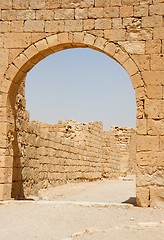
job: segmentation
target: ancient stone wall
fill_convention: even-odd
[[[100,51],[119,62],[127,71],[131,79],[136,94],[137,116],[136,114],[137,134],[136,148],[137,152],[137,203],[139,206],[164,205],[164,164],[163,160],[164,150],[164,60],[163,56],[164,52],[164,27],[163,22],[164,4],[163,0],[53,0],[1,0],[0,3],[0,199],[10,199],[12,189],[13,167],[19,163],[14,163],[18,149],[18,142],[16,130],[16,117],[15,106],[16,96],[21,83],[26,76],[27,72],[46,56],[61,50],[76,47],[87,47]]]
[[[133,128],[121,127],[112,127],[110,130],[110,149],[111,147],[110,154],[110,161],[114,164],[115,162],[115,164],[112,168],[112,169],[116,169],[119,168],[118,172],[119,176],[123,176],[127,174],[128,173],[136,173],[136,147],[135,149],[136,143],[136,138],[135,131]],[[119,164],[117,163],[117,159],[119,159]]]

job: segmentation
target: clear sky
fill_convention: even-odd
[[[125,70],[115,61],[104,54],[97,51],[85,48],[79,49],[70,49],[58,52],[47,57],[39,63],[27,74],[26,89],[27,108],[30,112],[30,120],[38,120],[49,123],[57,123],[58,120],[71,119],[81,122],[98,121],[102,121],[105,130],[108,130],[110,126],[124,126],[135,127],[136,111],[135,93],[129,76]]]

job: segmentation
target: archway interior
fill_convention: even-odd
[[[130,78],[124,69],[117,63],[105,55],[94,50],[86,49],[69,49],[53,54],[43,60],[38,64],[27,74],[26,85],[26,96],[24,96],[24,84],[21,84],[16,99],[16,139],[14,149],[13,182],[12,191],[12,197],[17,198],[22,198],[38,193],[39,189],[45,188],[69,181],[87,180],[92,181],[103,177],[108,178],[114,178],[121,174],[125,174],[129,171],[134,171],[135,164],[135,135],[132,129],[127,129],[123,127],[116,127],[109,131],[103,131],[101,120],[107,130],[111,125],[135,127],[135,117],[136,107],[134,90]],[[30,110],[31,118],[38,121],[30,121],[27,109]],[[68,119],[73,119],[76,121],[65,121]],[[62,120],[58,124],[57,120]],[[131,151],[132,144],[134,149]]]

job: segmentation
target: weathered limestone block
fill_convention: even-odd
[[[145,187],[139,187],[137,188],[136,199],[137,205],[141,207],[146,207],[150,206],[149,195],[149,188]]]
[[[59,0],[46,0],[45,5],[47,10],[48,9],[54,9],[62,7],[61,6],[61,2],[63,1]]]
[[[162,27],[155,27],[153,33],[153,38],[156,39],[164,39],[164,28]]]
[[[54,19],[60,20],[63,19],[69,20],[70,19],[74,19],[74,14],[75,16],[74,11],[73,9],[56,9],[55,13],[54,14]]]
[[[104,9],[104,17],[107,18],[118,18],[120,15],[120,11],[119,7],[108,7]]]
[[[45,6],[45,0],[30,0],[30,5],[31,9],[43,9]]]
[[[4,46],[7,48],[24,48],[30,45],[31,43],[31,34],[29,33],[6,33],[5,36],[4,42]]]
[[[159,137],[157,136],[140,135],[139,135],[137,137],[137,151],[159,151]]]
[[[42,20],[27,20],[26,22],[25,20],[24,31],[25,32],[43,32],[44,28],[44,21]]]
[[[96,19],[95,22],[95,29],[111,29],[111,19],[106,19],[102,18],[104,19]]]
[[[164,2],[161,0],[161,3],[159,0],[159,4],[155,4],[150,6],[150,15],[161,15],[162,17],[164,10]]]
[[[110,40],[111,41],[117,41],[126,40],[126,33],[125,29],[113,29],[109,30],[104,30],[104,34],[105,38]]]
[[[120,9],[120,17],[132,17],[133,15],[133,6],[125,5],[123,6],[121,6]]]
[[[86,8],[80,9],[81,8],[77,8],[76,10],[75,8],[75,19],[87,19],[88,17],[88,12]]]
[[[130,41],[126,41],[122,42],[119,42],[119,44],[123,47],[124,47],[125,50],[130,54],[144,54],[145,52],[145,42],[143,41],[136,41],[128,42]]]
[[[163,106],[163,100],[158,100],[148,99],[146,100],[145,101],[145,113],[147,116],[147,118],[158,119],[162,119],[164,117]]]
[[[141,5],[135,6],[134,7],[134,17],[139,17],[148,16],[148,5],[144,4]]]
[[[151,186],[153,187],[150,187],[150,207],[156,207],[163,208],[164,206],[164,187],[155,186]]]
[[[149,99],[162,99],[163,95],[162,97],[162,89],[163,91],[162,86],[157,86],[159,85],[155,86],[152,87],[152,85],[148,85],[146,88],[146,94]]]
[[[47,32],[51,32],[56,33],[64,31],[64,21],[46,21],[45,24],[45,31]]]
[[[164,85],[164,71],[143,71],[142,74],[143,75],[143,79],[146,85],[149,85],[153,86],[152,89],[154,86],[155,85]]]
[[[20,10],[16,12],[16,19],[19,20],[28,20],[33,19],[34,21],[35,17],[35,10]]]
[[[145,51],[146,49],[146,54],[154,54],[152,53],[157,54],[159,54],[161,51],[161,40],[147,40],[146,42],[146,46],[144,47],[146,47]]]
[[[29,7],[29,0],[22,0],[24,1],[20,0],[13,0],[13,9],[28,9]]]
[[[162,54],[152,54],[151,57],[151,70],[160,71],[164,71],[164,55]]]
[[[95,7],[108,7],[110,4],[111,0],[95,0]]]
[[[67,32],[74,31],[78,31],[76,32],[81,31],[82,31],[83,24],[82,26],[82,20],[67,20],[65,23],[65,31]]]

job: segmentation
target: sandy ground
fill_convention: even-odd
[[[89,183],[85,183],[69,184],[47,190],[40,191],[39,196],[35,201],[14,201],[0,202],[0,240],[71,240],[137,240],[164,240],[164,209],[142,208],[135,207],[131,204],[123,203],[121,202],[126,202],[135,203],[135,180],[131,177],[125,178],[127,179],[116,181],[101,181]]]

